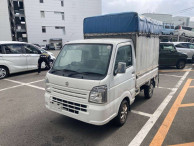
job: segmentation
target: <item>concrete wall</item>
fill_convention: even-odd
[[[172,23],[172,15],[168,14],[162,14],[148,13],[144,13],[143,15],[147,17],[149,17],[153,19],[161,21],[165,23]]]
[[[175,26],[180,25],[188,26],[189,24],[190,18],[188,17],[179,16],[175,16],[174,18],[173,16],[173,24],[174,22]]]
[[[0,7],[1,5],[0,12],[0,41],[10,41],[12,40],[11,35],[10,25],[9,18],[8,8],[8,4],[7,0],[0,0]]]
[[[102,11],[102,7],[101,0],[81,0],[81,3],[80,0],[64,0],[65,4],[65,20],[66,32],[65,41],[69,41],[83,38],[83,21],[85,17],[100,15],[101,15]]]
[[[190,21],[189,26],[193,28],[194,28],[194,21]]]
[[[44,0],[44,3],[39,3],[39,0],[25,0],[24,3],[26,20],[27,28],[28,42],[33,43],[37,43],[41,45],[44,45],[48,43],[51,38],[55,39],[56,38],[62,38],[63,42],[79,39],[83,39],[83,20],[85,17],[99,15],[101,14],[101,0],[64,0],[64,7],[61,6],[61,1],[59,0]],[[62,20],[62,16],[59,14],[54,13],[54,11],[60,12],[64,12],[64,14],[65,20]],[[61,29],[55,29],[55,26],[58,26],[65,27],[65,32]],[[41,11],[45,11],[45,18],[41,18],[40,10]],[[46,33],[42,33],[42,26],[46,26]],[[43,42],[43,40],[47,40],[47,42]]]

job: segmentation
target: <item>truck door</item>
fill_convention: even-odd
[[[124,44],[120,44],[117,46],[117,50],[116,54],[115,59],[113,70],[113,78],[111,81],[110,85],[113,91],[112,93],[114,94],[114,99],[121,97],[124,93],[126,94],[130,92],[131,95],[134,99],[135,95],[135,70],[134,66],[135,62],[134,52],[133,51],[132,46],[130,43],[126,43]],[[122,62],[126,63],[126,72],[123,74],[115,74],[115,70],[117,70],[117,67],[119,62]]]

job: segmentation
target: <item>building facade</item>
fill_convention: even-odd
[[[77,0],[2,0],[7,2],[8,6],[4,6],[9,10],[2,10],[4,11],[8,11],[9,17],[5,16],[5,18],[9,23],[9,29],[12,33],[12,40],[23,41],[36,44],[44,45],[49,44],[53,44],[57,47],[68,41],[79,39],[83,39],[83,18],[91,16],[100,15],[102,10],[101,9],[101,0],[81,0],[83,1]],[[0,34],[0,40],[4,40],[3,34]],[[12,21],[9,20],[14,20]]]
[[[190,18],[188,17],[178,16],[174,16],[174,17],[170,14],[165,14],[149,13],[144,13],[143,15],[147,17],[151,17],[150,18],[158,20],[164,22],[162,23],[167,23],[174,24],[176,26],[178,25],[189,26],[189,24]]]
[[[0,10],[0,40],[8,41],[12,40],[11,30],[10,23],[9,15],[8,6],[8,1],[6,0],[0,0],[0,6],[2,6]]]

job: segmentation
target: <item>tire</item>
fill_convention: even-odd
[[[115,119],[115,124],[118,126],[123,126],[125,123],[127,119],[129,110],[129,102],[128,104],[127,100],[123,100],[121,103],[121,105],[120,105],[117,117]]]
[[[3,66],[0,66],[0,79],[6,78],[8,76],[8,72],[9,73],[7,68]]]
[[[184,60],[180,60],[179,62],[178,60],[177,66],[176,64],[177,69],[183,69],[185,66],[186,62]]]
[[[154,84],[152,80],[149,86],[145,86],[144,89],[144,95],[146,99],[150,99],[153,95],[154,88]]]

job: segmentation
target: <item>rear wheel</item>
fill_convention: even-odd
[[[128,104],[127,100],[123,100],[120,106],[118,114],[116,118],[115,117],[115,122],[117,126],[123,126],[127,119],[128,115],[129,107],[129,102]]]
[[[183,69],[185,66],[186,62],[182,60],[178,62],[176,66],[178,70],[179,69]]]
[[[146,99],[150,99],[153,95],[154,87],[154,83],[152,80],[149,86],[145,86],[144,89],[144,95]]]
[[[8,71],[6,67],[2,66],[0,66],[0,79],[2,79],[8,76]]]

